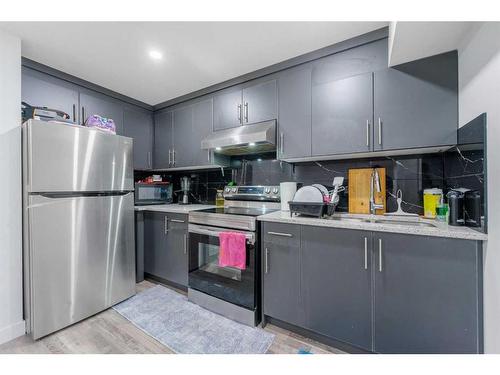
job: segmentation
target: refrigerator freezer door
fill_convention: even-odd
[[[90,196],[59,198],[49,198],[39,195],[31,195],[29,199],[28,214],[30,237],[29,249],[30,285],[30,310],[29,325],[33,338],[37,339],[105,309],[135,294],[134,196],[132,192],[120,195],[108,196]]]
[[[109,134],[99,130],[79,126],[31,120],[24,124],[26,138],[27,175],[28,193],[35,192],[69,192],[80,191],[84,192],[109,191],[130,191],[134,189],[133,182],[133,140],[130,138]]]

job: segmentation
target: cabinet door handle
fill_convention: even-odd
[[[379,272],[381,272],[383,271],[382,260],[382,239],[379,239]]]
[[[248,122],[248,102],[245,102],[245,122],[249,123]]]
[[[147,154],[148,162],[148,167],[151,168],[152,168],[152,160],[151,153],[149,150]]]
[[[176,161],[176,152],[174,148],[172,151],[172,166],[175,167]]]
[[[369,134],[370,128],[370,124],[369,120],[366,120],[366,146],[369,147],[370,145],[370,138]]]
[[[284,237],[293,237],[293,235],[288,233],[274,232],[270,231],[268,232],[267,233],[267,234],[272,235]]]
[[[76,122],[76,106],[77,105],[73,104],[73,109],[72,107],[73,111],[73,122],[77,123]]]
[[[280,134],[280,153],[282,157],[284,154],[284,134],[282,131]]]
[[[382,122],[380,116],[378,119],[378,144],[381,145],[382,145]]]
[[[188,244],[187,234],[185,234],[184,237],[184,254],[187,254],[187,242]]]
[[[82,111],[81,109],[82,116],[81,121],[81,125],[84,125],[85,123],[85,109],[83,105],[82,107]]]
[[[364,239],[364,269],[367,270],[368,268],[368,239],[366,236]]]
[[[208,150],[207,151],[207,161],[210,162],[210,155],[211,157],[210,153],[210,149]]]
[[[168,226],[168,218],[166,215],[164,218],[164,232],[165,236],[167,234],[169,229]]]
[[[184,220],[174,219],[170,219],[171,222],[181,223],[185,223],[185,222]]]
[[[242,119],[241,114],[242,108],[241,104],[238,104],[237,109],[237,113],[238,121],[241,125],[242,122]]]
[[[171,151],[169,148],[168,155],[168,164],[170,168],[171,165]]]
[[[265,248],[265,273],[267,274],[269,271],[268,256],[268,252],[269,254],[268,248]]]

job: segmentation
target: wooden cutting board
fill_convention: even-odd
[[[372,168],[363,168],[359,169],[349,169],[348,176],[348,201],[349,213],[362,214],[370,214],[370,181],[372,170]],[[380,215],[386,212],[386,168],[376,168],[380,177],[381,192],[377,193],[374,189],[375,203],[379,204],[384,203],[384,209],[376,210],[376,214]]]

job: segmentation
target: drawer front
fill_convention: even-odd
[[[263,228],[263,233],[262,235],[265,242],[283,245],[298,247],[300,246],[300,226],[292,224],[272,223],[264,223]]]

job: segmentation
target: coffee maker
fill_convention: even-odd
[[[189,197],[191,185],[191,179],[187,176],[183,176],[180,181],[181,185],[182,199],[179,200],[179,204],[189,204]]]

